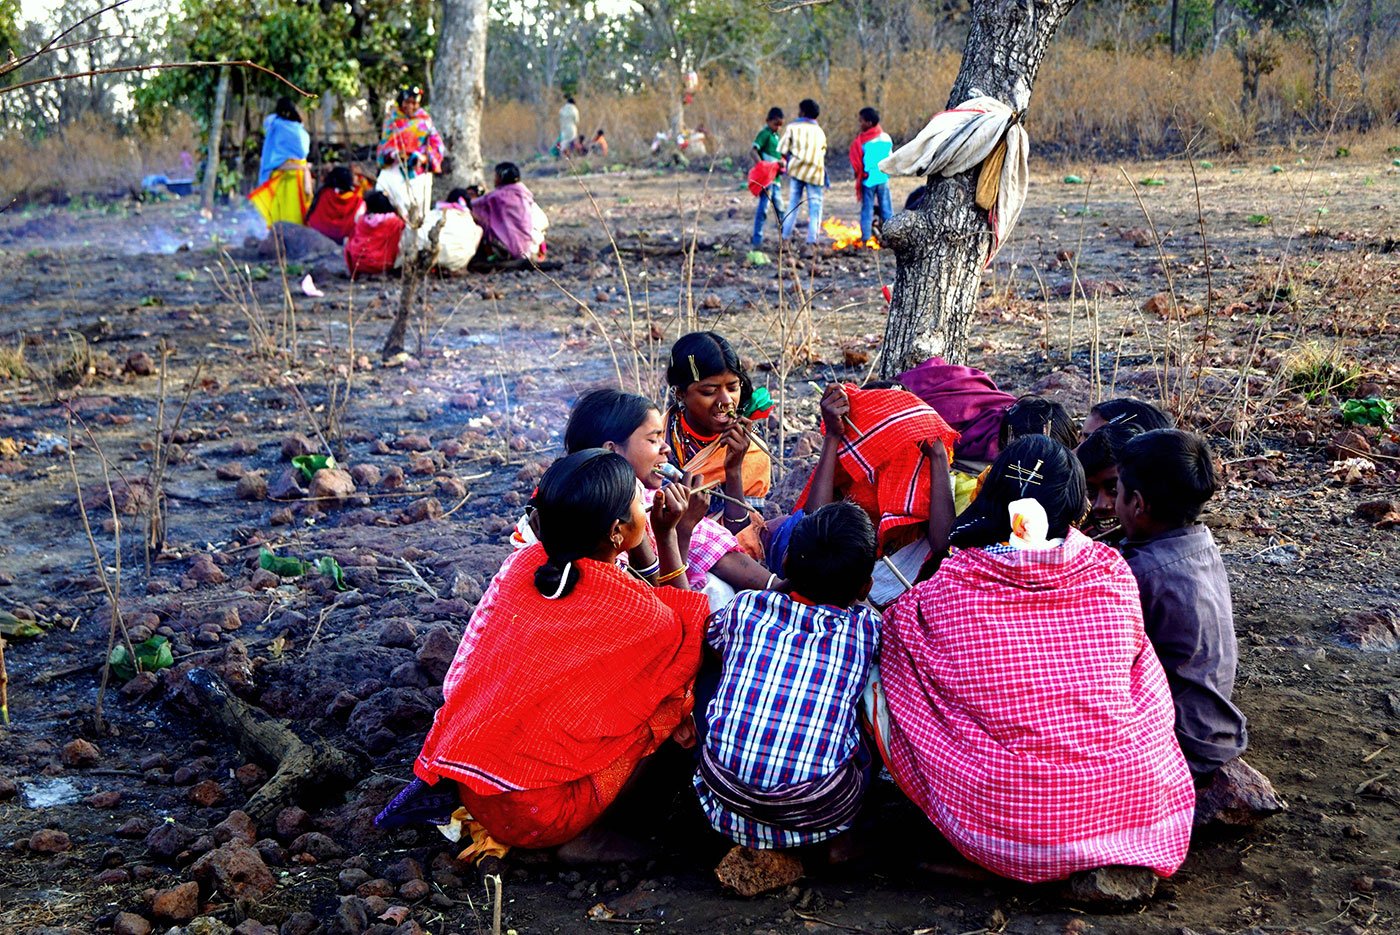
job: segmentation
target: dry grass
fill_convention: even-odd
[[[1312,61],[1303,46],[1287,45],[1280,69],[1262,79],[1256,112],[1241,113],[1239,67],[1229,49],[1197,59],[1171,59],[1165,51],[1118,53],[1064,40],[1053,45],[1039,76],[1028,123],[1036,151],[1073,158],[1105,153],[1134,156],[1180,153],[1183,137],[1201,136],[1204,154],[1268,144],[1297,145],[1327,129],[1309,122],[1314,110],[1393,114],[1400,111],[1400,48],[1390,50],[1374,64],[1365,89],[1346,68],[1338,71],[1337,89],[1346,100],[1318,103],[1312,93]],[[706,129],[710,153],[738,158],[744,156],[768,106],[776,105],[795,112],[797,100],[810,96],[820,101],[835,160],[855,131],[855,112],[872,101],[861,97],[854,68],[833,68],[826,88],[816,87],[808,73],[770,68],[760,83],[723,79],[705,83],[686,113],[689,125]],[[884,125],[897,140],[912,138],[941,104],[960,64],[958,52],[912,52],[897,63],[879,101]],[[663,94],[588,94],[580,94],[581,133],[606,128],[613,161],[628,161],[646,156],[654,133],[667,124],[668,106]],[[557,124],[553,108],[542,108],[516,101],[490,102],[482,133],[489,158],[524,157],[552,142]],[[897,78],[917,74],[917,82]]]
[[[118,194],[139,187],[143,175],[159,173],[177,177],[183,174],[181,152],[197,157],[199,150],[199,130],[185,114],[176,114],[157,126],[145,126],[134,131],[115,127],[94,117],[84,117],[37,141],[0,134],[0,196],[6,201],[14,197],[37,201],[63,201],[80,194]]]

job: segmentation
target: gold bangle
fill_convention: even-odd
[[[656,579],[656,586],[664,585],[686,573],[688,570],[688,564],[683,563],[680,567],[663,575]]]

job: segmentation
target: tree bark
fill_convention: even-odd
[[[230,82],[229,67],[225,66],[220,68],[213,109],[208,134],[208,150],[202,194],[202,208],[206,215],[211,215],[217,188],[217,180],[220,163],[219,153],[222,141],[222,132]]]
[[[441,29],[436,52],[433,76],[437,97],[432,103],[436,124],[444,139],[452,164],[447,176],[449,185],[455,187],[481,183],[484,179],[480,137],[480,127],[485,95],[485,72],[489,5],[487,0],[444,0]]]
[[[977,168],[954,178],[931,177],[927,196],[918,210],[896,214],[884,227],[883,240],[896,256],[896,277],[881,359],[881,373],[888,380],[934,355],[959,363],[966,358],[968,332],[984,266],[993,243],[987,214],[974,203]],[[976,95],[992,96],[1023,112],[1028,107],[1035,78],[1055,29],[1076,0],[973,0],[970,25],[961,66],[946,106],[950,108]]]

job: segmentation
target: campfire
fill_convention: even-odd
[[[833,249],[837,250],[866,248],[876,250],[881,249],[874,236],[864,242],[861,238],[861,231],[858,224],[852,224],[836,219],[828,219],[823,222],[822,229],[833,241]]]

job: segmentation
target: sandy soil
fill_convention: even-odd
[[[0,348],[23,347],[36,379],[0,381],[0,506],[0,608],[44,631],[7,646],[11,727],[0,730],[0,838],[15,845],[0,866],[0,930],[107,932],[120,911],[152,917],[151,896],[191,878],[191,861],[229,836],[213,829],[265,779],[179,690],[188,668],[211,666],[252,703],[361,757],[364,778],[344,793],[313,796],[256,831],[277,886],[260,899],[202,890],[203,914],[256,933],[247,918],[287,932],[364,930],[363,910],[403,905],[412,914],[373,931],[489,932],[484,889],[433,832],[375,833],[368,821],[402,783],[438,700],[445,659],[503,553],[507,530],[557,444],[569,404],[581,389],[615,376],[652,391],[666,343],[696,323],[732,335],[785,406],[769,437],[788,454],[777,499],[785,507],[810,465],[816,382],[864,378],[878,345],[894,257],[864,250],[758,267],[744,262],[753,202],[736,176],[640,173],[531,181],[552,218],[551,271],[434,280],[422,350],[406,366],[382,368],[377,352],[398,294],[398,282],[349,283],[331,260],[293,260],[289,282],[299,337],[286,336],[281,270],[243,249],[247,215],[229,208],[207,224],[185,203],[0,217]],[[1086,914],[1051,889],[966,879],[923,819],[888,786],[875,797],[857,861],[749,901],[722,894],[711,872],[725,845],[706,833],[691,801],[659,783],[643,817],[651,851],[628,862],[566,867],[549,855],[511,855],[505,871],[504,927],[521,933],[586,931],[968,933],[1400,932],[1397,616],[1400,612],[1400,531],[1376,529],[1357,507],[1397,497],[1395,435],[1343,437],[1336,395],[1292,393],[1286,377],[1310,341],[1362,364],[1364,391],[1400,398],[1400,265],[1394,252],[1400,177],[1380,149],[1342,159],[1197,167],[1207,247],[1201,248],[1193,173],[1182,163],[1125,166],[1143,205],[1115,166],[1038,173],[1015,237],[987,274],[971,358],[1011,389],[1047,388],[1082,414],[1094,397],[1166,390],[1219,446],[1229,484],[1210,512],[1233,585],[1242,658],[1236,699],[1250,719],[1250,757],[1292,806],[1254,831],[1199,836],[1185,865],[1144,908],[1127,914]],[[121,497],[121,607],[137,635],[166,634],[177,662],[152,684],[113,685],[104,699],[110,734],[90,730],[110,616],[78,510],[67,452],[69,436],[104,564],[116,567],[102,459]],[[168,347],[164,424],[190,399],[167,448],[165,548],[146,573],[141,496],[158,433],[160,341]],[[361,473],[349,502],[308,501],[285,486],[285,451],[327,447]],[[351,590],[314,575],[277,584],[255,573],[260,544],[303,558],[337,557]],[[213,284],[219,242],[233,248],[271,339],[252,334],[245,313]],[[1169,275],[1190,317],[1171,321],[1143,303],[1166,289]],[[1361,447],[1376,467],[1343,484],[1329,468]],[[93,371],[66,387],[76,331],[85,334]],[[841,184],[828,195],[829,213],[856,218]],[[620,243],[625,279],[601,229],[600,214]],[[309,271],[326,296],[306,298],[297,283]],[[587,919],[599,902],[618,915],[609,923]],[[97,744],[97,758],[67,746],[78,737]]]

